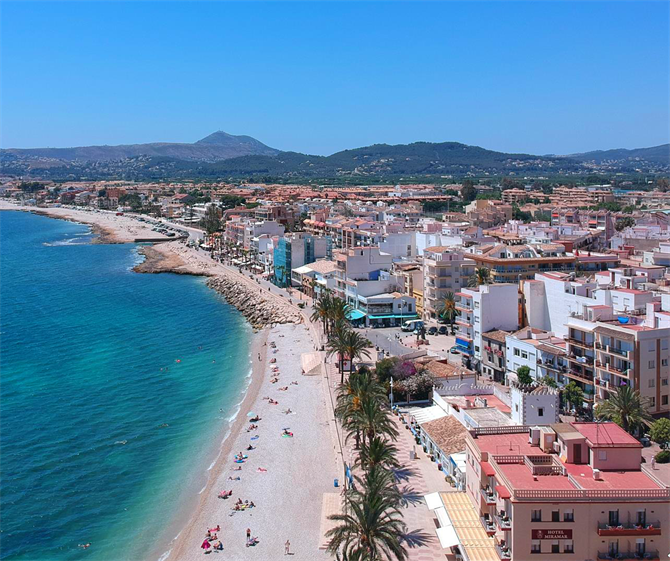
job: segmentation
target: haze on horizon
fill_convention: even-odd
[[[273,148],[323,155],[370,144],[455,141],[507,152],[566,154],[600,149],[648,147],[670,141],[670,57],[668,53],[670,10],[668,2],[443,2],[299,3],[121,2],[29,2],[3,1],[1,43],[2,113],[0,147],[25,148],[196,141],[217,130],[253,137]]]

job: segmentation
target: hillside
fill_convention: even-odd
[[[617,149],[593,151],[589,152],[570,155],[567,157],[580,161],[591,161],[597,163],[601,163],[611,161],[639,161],[637,160],[665,165],[670,165],[670,144],[665,144],[653,147],[633,149]]]
[[[228,134],[222,131],[218,131],[194,143],[155,143],[109,146],[90,146],[65,148],[7,149],[0,152],[24,158],[50,158],[68,161],[102,161],[117,160],[141,156],[164,157],[186,160],[214,161],[249,155],[276,155],[278,151],[249,136],[236,136]]]

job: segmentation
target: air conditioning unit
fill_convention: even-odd
[[[557,441],[553,443],[553,451],[558,454],[560,453],[560,451],[561,447],[559,442]]]
[[[532,427],[529,432],[529,444],[536,446],[539,446],[540,442],[540,428],[538,427]]]
[[[602,479],[601,472],[599,469],[593,469],[593,479],[596,480],[600,480]]]

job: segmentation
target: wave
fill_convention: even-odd
[[[52,247],[63,246],[86,245],[90,245],[90,241],[81,241],[81,239],[73,238],[68,238],[70,239],[61,240],[53,242],[43,242],[42,246]]]

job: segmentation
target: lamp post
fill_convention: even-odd
[[[390,399],[391,409],[393,409],[394,396],[393,393],[393,379],[391,375],[390,382]]]

